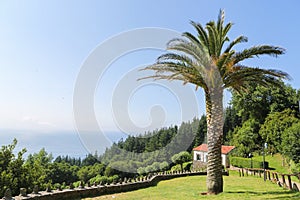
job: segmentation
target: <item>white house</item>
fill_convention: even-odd
[[[194,148],[193,151],[193,160],[196,161],[204,163],[207,163],[207,144],[203,144],[199,146]],[[226,146],[222,145],[221,153],[222,159],[222,165],[226,167],[229,167],[230,165],[228,155],[235,147],[236,146]]]

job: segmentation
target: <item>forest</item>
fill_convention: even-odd
[[[26,148],[16,153],[15,148],[17,144],[17,138],[10,145],[2,146],[0,150],[0,196],[2,196],[7,187],[17,196],[20,188],[26,188],[30,193],[37,185],[42,191],[48,188],[57,189],[77,187],[83,183],[111,183],[125,177],[135,177],[152,172],[169,170],[176,165],[191,160],[191,152],[194,147],[206,142],[206,116],[202,115],[180,125],[173,125],[138,135],[124,138],[115,143],[100,156],[96,153],[87,155],[84,159],[71,157],[63,155],[53,158],[52,154],[43,149],[35,153],[30,153],[25,159]],[[233,156],[246,157],[250,154],[261,154],[262,148],[267,142],[266,152],[271,155],[277,153],[281,154],[294,172],[300,172],[300,145],[299,140],[300,136],[299,91],[281,81],[280,87],[269,88],[253,85],[248,86],[248,94],[240,94],[233,92],[232,99],[225,111],[223,135],[223,144],[236,146]]]

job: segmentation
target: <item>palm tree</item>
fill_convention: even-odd
[[[231,42],[227,35],[233,24],[231,23],[224,24],[224,11],[220,10],[217,22],[211,21],[206,24],[205,28],[200,24],[192,21],[191,23],[197,32],[197,37],[188,32],[182,34],[183,38],[176,38],[168,42],[167,49],[172,51],[159,56],[155,64],[145,67],[144,70],[154,70],[156,74],[142,78],[143,79],[148,78],[174,80],[181,80],[184,84],[191,83],[196,85],[196,89],[200,86],[204,91],[205,95],[207,122],[207,136],[208,152],[207,175],[207,194],[217,194],[223,192],[223,185],[221,155],[221,147],[223,139],[223,95],[224,89],[228,88],[239,93],[247,91],[247,85],[252,82],[266,86],[273,85],[277,85],[280,79],[288,78],[288,74],[277,70],[269,70],[242,65],[241,62],[247,59],[264,55],[277,56],[282,54],[286,51],[281,47],[266,45],[255,46],[241,51],[236,51],[232,48],[239,43],[247,42],[246,36],[239,36]],[[228,42],[228,45],[225,49],[224,44]]]

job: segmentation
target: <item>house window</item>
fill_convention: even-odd
[[[197,154],[197,160],[201,160],[200,154]]]

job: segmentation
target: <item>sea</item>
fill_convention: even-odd
[[[103,142],[94,140],[92,147],[89,143],[84,137],[81,132],[81,135],[76,131],[62,131],[48,132],[28,131],[6,130],[0,130],[0,146],[12,144],[14,138],[16,138],[18,142],[14,152],[15,153],[19,152],[21,149],[25,148],[27,151],[24,156],[26,158],[30,154],[38,153],[43,147],[47,153],[51,153],[54,158],[58,156],[67,156],[78,158],[84,158],[90,153],[94,155],[96,153],[100,156],[105,150],[105,149],[110,147],[113,142],[117,142],[122,139],[126,139],[127,135],[121,132],[105,132],[105,140],[107,141],[103,147]],[[97,135],[95,132],[94,134],[96,137]]]

